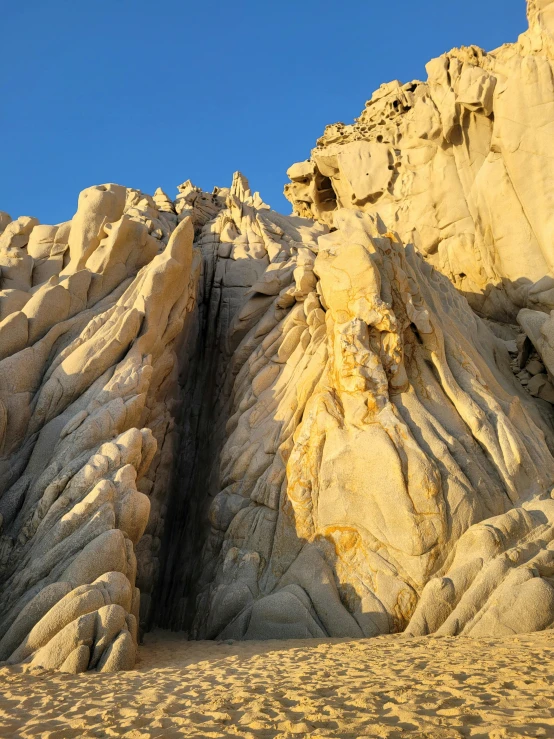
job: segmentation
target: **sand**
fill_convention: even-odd
[[[492,640],[429,637],[412,639],[399,635],[367,640],[347,639],[226,643],[185,641],[180,635],[158,632],[147,636],[135,671],[108,675],[91,674],[72,676],[48,672],[31,672],[22,667],[0,668],[0,737],[63,739],[87,737],[125,737],[136,739],[151,737],[254,737],[385,737],[392,739],[449,737],[554,737],[554,632]]]

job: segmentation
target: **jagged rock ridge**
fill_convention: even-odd
[[[530,27],[515,44],[507,44],[489,53],[475,46],[456,49],[427,64],[428,81],[403,84],[397,81],[380,86],[353,125],[336,124],[328,126],[307,161],[295,164],[287,171],[291,181],[284,190],[297,213],[330,223],[337,206],[378,213],[389,228],[397,230],[405,242],[413,242],[424,257],[465,293],[473,307],[483,315],[513,322],[518,308],[554,309],[554,291],[552,239],[554,231],[554,171],[550,154],[554,131],[554,77],[552,72],[554,25],[554,7],[551,0],[527,3]]]

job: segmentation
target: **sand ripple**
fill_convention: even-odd
[[[159,632],[147,637],[136,671],[107,675],[68,676],[56,673],[26,671],[22,667],[0,668],[0,737],[55,739],[106,737],[150,738],[197,737],[295,738],[300,737],[384,737],[392,739],[483,737],[494,739],[526,737],[554,737],[554,632],[497,640],[432,637],[409,639],[401,635],[360,641],[348,639],[227,643],[187,642],[173,634]]]

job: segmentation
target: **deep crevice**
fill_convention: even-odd
[[[216,311],[212,297],[214,286],[210,285],[210,290],[199,302],[197,310],[196,335],[183,343],[180,354],[181,374],[179,378],[179,391],[181,405],[177,421],[178,435],[178,459],[173,472],[160,556],[160,568],[148,617],[144,624],[148,630],[155,627],[187,631],[195,610],[195,604],[191,601],[199,575],[201,553],[208,533],[207,510],[211,501],[210,493],[217,492],[217,479],[210,478],[218,472],[219,442],[223,433],[213,425],[220,406],[218,372],[221,368],[222,353],[215,335],[221,306],[219,299]]]

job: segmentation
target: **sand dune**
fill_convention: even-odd
[[[147,636],[135,671],[106,675],[90,674],[74,676],[15,667],[0,669],[0,737],[40,737],[44,739],[65,739],[87,737],[126,737],[133,739],[185,737],[244,738],[329,737],[443,738],[460,737],[554,737],[554,634],[548,632],[499,640],[430,637],[411,639],[398,635],[366,640],[321,640],[224,643],[184,641],[179,635],[160,632]]]

